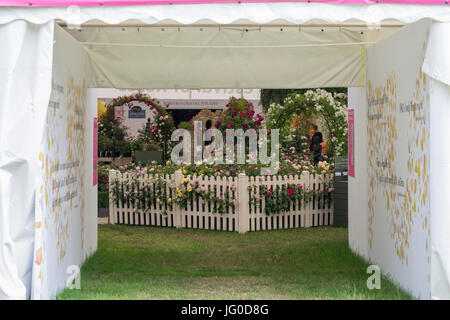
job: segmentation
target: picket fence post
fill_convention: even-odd
[[[177,229],[182,227],[182,211],[181,207],[177,204],[174,204],[173,208],[174,210],[174,216],[175,216],[174,221],[174,225]],[[180,186],[184,177],[181,170],[176,170],[174,174],[174,189],[173,187],[174,195],[173,193],[174,198],[177,197],[176,192],[175,190]]]
[[[249,217],[250,219],[249,210],[249,196],[248,192],[249,180],[247,176],[243,173],[239,173],[237,181],[238,191],[238,208],[237,212],[238,216],[238,233],[245,233],[249,231]]]
[[[310,198],[308,203],[303,202],[303,207],[305,211],[305,223],[304,227],[308,227],[307,228],[312,226],[312,203]],[[303,171],[301,174],[301,179],[303,184],[304,192],[308,192],[311,188],[312,186],[311,173],[307,172],[308,171]]]
[[[111,189],[112,185],[112,183],[115,179],[113,178],[116,178],[116,174],[115,170],[111,170],[109,171],[108,180],[108,184],[109,204],[109,223],[111,224],[115,224],[115,218],[114,220],[115,212],[115,207],[113,197],[113,193]]]

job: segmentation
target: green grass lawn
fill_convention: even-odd
[[[347,229],[330,227],[254,232],[244,234],[216,231],[158,228],[112,225],[99,225],[98,250],[81,268],[81,290],[66,290],[58,295],[57,299],[410,299],[409,295],[399,289],[385,278],[381,278],[381,290],[369,290],[365,284],[369,275],[365,272],[368,264],[351,252],[347,244]]]

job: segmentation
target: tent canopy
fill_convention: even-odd
[[[271,2],[259,3],[216,3],[222,1],[200,1],[202,4],[154,5],[155,1],[130,1],[147,5],[133,6],[106,6],[110,4],[123,4],[123,1],[103,1],[104,6],[60,7],[37,7],[31,8],[9,7],[0,9],[0,25],[19,19],[39,24],[55,21],[75,38],[86,51],[90,59],[92,74],[89,87],[143,88],[282,88],[360,86],[364,80],[364,49],[384,38],[405,24],[428,18],[438,21],[450,21],[450,5],[425,6],[416,4],[396,4],[354,5],[366,1],[337,1],[338,3]],[[60,5],[67,4],[94,5],[93,1],[41,1],[33,4]],[[423,1],[407,1],[417,3]]]
[[[41,24],[54,20],[63,20],[70,24],[79,24],[91,21],[101,21],[108,24],[115,24],[131,20],[135,20],[148,24],[160,23],[164,21],[170,21],[182,24],[189,24],[207,20],[211,23],[227,24],[245,21],[260,24],[270,23],[276,21],[298,24],[314,21],[320,21],[330,23],[342,23],[348,21],[357,21],[361,23],[375,23],[393,21],[405,23],[411,23],[424,18],[429,18],[439,21],[450,21],[450,5],[440,4],[426,6],[412,3],[430,3],[426,1],[399,1],[408,4],[393,4],[388,2],[376,4],[358,5],[352,3],[370,2],[365,0],[352,1],[335,1],[339,3],[324,3],[333,1],[319,1],[323,3],[288,2],[266,1],[258,3],[221,3],[217,1],[198,1],[202,4],[152,5],[124,5],[135,1],[102,1],[103,6],[84,6],[91,1],[57,1],[61,4],[65,3],[66,7],[35,7],[40,3],[48,5],[49,1],[26,1],[26,7],[0,7],[0,25],[14,20],[21,19],[37,24]],[[22,1],[10,1],[0,0],[0,5],[19,5]],[[121,3],[121,6],[107,6],[113,3]],[[184,3],[176,0],[169,3]],[[28,3],[34,3],[32,8]]]
[[[427,4],[425,5],[436,4],[445,5],[449,2],[445,0],[268,0],[264,1],[260,0],[181,0],[104,0],[100,1],[90,0],[37,0],[33,1],[27,0],[0,0],[0,5],[7,6],[18,6],[27,7],[32,6],[36,7],[65,6],[75,5],[80,6],[110,6],[133,5],[164,4],[168,5],[177,4],[194,4],[217,3],[249,3],[264,2],[268,3],[272,2],[296,2],[319,3],[355,4],[371,4],[386,3],[409,4]]]

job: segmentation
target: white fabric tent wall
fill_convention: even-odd
[[[430,187],[431,199],[431,293],[432,299],[450,299],[450,215],[448,214],[450,206],[450,148],[448,148],[448,141],[450,141],[450,127],[448,124],[450,117],[450,85],[444,83],[434,79],[432,79],[430,84],[431,88],[430,92],[431,116],[431,141],[430,145],[431,153],[431,161],[430,165],[431,183]]]
[[[98,151],[96,145],[94,149],[94,118],[98,118],[97,110],[98,102],[98,97],[95,89],[91,89],[87,88],[86,105],[86,122],[85,133],[86,163],[84,174],[84,178],[86,182],[86,187],[84,188],[85,208],[86,213],[84,224],[85,232],[84,239],[85,243],[82,256],[81,261],[85,260],[97,250],[98,228],[97,230],[98,219],[97,215],[98,211],[98,201],[97,197],[98,191],[98,180],[96,185],[93,185],[92,180],[94,176],[94,165],[98,170],[96,161],[94,164],[94,152]]]
[[[368,159],[367,150],[367,104],[366,91],[365,87],[353,87],[348,89],[348,109],[354,109],[354,131],[355,173],[354,177],[348,177],[348,239],[350,248],[365,260],[369,260],[368,236],[367,235],[368,231],[367,227],[368,223],[367,210],[368,187],[367,168]]]
[[[423,70],[431,79],[430,102],[431,108],[430,139],[431,161],[430,165],[431,183],[431,267],[431,296],[435,299],[450,299],[450,217],[448,213],[450,206],[450,200],[448,196],[450,192],[450,148],[447,147],[450,140],[450,128],[448,124],[450,117],[450,44],[450,23],[434,23],[431,29]]]
[[[74,39],[59,27],[55,25],[52,79],[52,91],[45,126],[45,133],[41,142],[40,155],[39,185],[37,194],[35,215],[36,225],[35,249],[33,263],[32,299],[53,299],[67,284],[67,280],[82,264],[84,260],[96,250],[97,244],[96,230],[97,226],[97,188],[94,184],[93,169],[93,119],[96,113],[96,103],[87,103],[87,80],[90,76],[86,53]]]
[[[407,72],[412,74],[406,77],[415,80],[416,66],[410,60],[416,50],[426,50],[424,61],[420,68],[428,75],[423,83],[428,83],[428,101],[423,99],[424,107],[429,109],[429,139],[425,151],[428,161],[428,185],[427,202],[430,206],[421,211],[421,218],[428,217],[424,232],[415,216],[416,231],[412,232],[409,242],[413,253],[423,257],[413,262],[410,257],[409,264],[401,265],[393,258],[389,258],[391,243],[389,234],[373,230],[373,219],[378,218],[378,224],[383,223],[383,212],[371,216],[367,207],[369,193],[367,189],[370,182],[367,169],[368,141],[367,131],[368,121],[368,113],[374,114],[374,110],[368,108],[366,95],[363,88],[349,88],[349,108],[355,109],[355,117],[356,135],[355,139],[357,159],[354,178],[349,176],[349,246],[357,253],[372,263],[380,265],[383,272],[417,297],[439,299],[450,299],[450,238],[448,232],[450,225],[450,219],[446,213],[450,207],[447,195],[450,189],[450,153],[444,141],[450,140],[450,132],[447,124],[450,112],[450,86],[446,81],[448,74],[448,58],[450,54],[448,42],[443,40],[450,38],[450,29],[448,24],[434,22],[431,26],[427,46],[422,48],[422,37],[409,26],[385,40],[371,48],[372,55],[367,56],[369,60],[373,58],[373,51],[379,46],[378,55],[383,55],[389,59],[377,57],[380,61],[385,61],[385,65],[379,64],[374,68],[372,63],[372,72],[383,72],[383,68],[390,72],[396,72],[397,79]],[[404,77],[399,82],[395,97],[397,105],[405,101],[405,92],[410,91],[417,86],[416,82],[406,81]],[[405,141],[412,135],[402,133],[403,140],[396,148],[409,144]],[[369,239],[385,244],[374,249],[369,244]],[[416,49],[403,43],[408,37],[410,42],[420,44]],[[400,166],[394,172],[404,177]],[[384,45],[385,42],[395,43],[395,46]],[[400,115],[396,122],[403,121]],[[414,148],[410,150],[412,158]],[[398,58],[397,53],[404,53]],[[388,230],[388,226],[381,228]],[[380,255],[380,248],[384,251]],[[425,263],[422,267],[420,261]],[[369,79],[374,77],[370,74]]]
[[[39,149],[44,127],[51,87],[53,40],[53,22],[35,25],[22,21],[15,21],[5,25],[0,25],[0,37],[2,41],[2,48],[0,52],[0,208],[0,299],[25,299],[30,297],[35,230],[35,193],[39,190],[38,161]]]
[[[426,19],[407,26],[367,50],[366,96],[368,100],[368,106],[366,114],[368,118],[367,132],[368,178],[367,230],[369,257],[371,262],[380,266],[381,270],[395,282],[408,291],[416,298],[427,299],[431,298],[430,285],[431,270],[430,265],[430,192],[429,185],[432,178],[429,170],[430,158],[430,95],[428,78],[422,73],[422,65],[425,57],[431,21]],[[407,109],[409,105],[414,105],[414,112]]]

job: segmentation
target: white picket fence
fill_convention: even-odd
[[[304,189],[325,190],[330,187],[331,176],[313,175],[305,171],[299,176],[289,177],[283,176],[272,176],[250,177],[242,174],[237,177],[219,177],[197,176],[199,187],[203,186],[217,195],[230,192],[233,198],[238,200],[238,204],[235,208],[229,207],[225,213],[213,213],[212,205],[207,202],[202,204],[200,198],[195,198],[187,203],[186,207],[182,208],[174,204],[172,210],[166,203],[152,204],[149,208],[142,205],[135,207],[131,204],[114,201],[112,194],[112,184],[115,180],[124,185],[130,180],[129,174],[111,170],[109,174],[110,186],[109,219],[112,224],[144,225],[149,226],[187,228],[244,232],[262,230],[270,230],[333,225],[333,202],[329,195],[323,194],[314,196],[310,201],[290,201],[289,211],[267,215],[265,211],[265,197],[257,201],[259,204],[255,206],[254,201],[250,201],[250,197],[254,197],[254,191],[249,191],[249,187],[255,188],[257,197],[259,194],[259,187],[264,185],[275,190],[277,186],[281,187],[289,184],[302,185]],[[174,188],[166,186],[165,192],[173,198],[176,187],[180,185],[185,176],[179,170],[175,174],[163,176],[164,181],[174,184]],[[148,176],[144,175],[140,183],[144,184],[148,183]],[[237,187],[236,191],[231,190],[233,185]],[[194,177],[186,176],[191,181]]]

